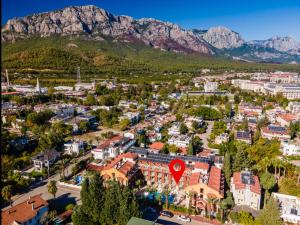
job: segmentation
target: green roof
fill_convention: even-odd
[[[151,221],[139,218],[134,217],[130,217],[132,218],[128,221],[127,225],[158,225],[160,224],[153,222],[155,221]]]

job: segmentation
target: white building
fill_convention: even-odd
[[[299,79],[298,73],[285,72],[279,71],[274,72],[276,73],[271,73],[270,76],[270,82],[279,83],[297,83]]]
[[[272,195],[274,198],[278,200],[280,206],[280,210],[281,218],[286,222],[292,223],[295,224],[300,224],[300,198],[295,196],[282,194],[273,192]]]
[[[297,102],[289,102],[287,109],[292,113],[296,113],[294,114],[299,113],[300,115],[300,102],[298,101],[299,102],[295,101]]]
[[[186,135],[176,135],[172,136],[172,137],[168,139],[168,144],[173,145],[174,145],[179,148],[187,148],[192,139],[192,136]]]
[[[253,175],[250,171],[244,171],[240,172],[236,172],[234,173],[232,178],[231,179],[231,184],[230,189],[233,195],[234,199],[236,205],[241,206],[247,206],[255,210],[259,210],[260,209],[261,199],[261,189],[258,177]]]
[[[78,140],[74,141],[71,141],[67,143],[64,144],[64,149],[65,153],[70,155],[74,154],[79,155],[77,154],[81,153],[79,152],[84,150],[84,143],[82,141]]]
[[[190,116],[184,119],[184,121],[185,125],[190,129],[194,128],[193,127],[193,123],[196,123],[198,127],[201,127],[204,123],[203,119],[202,117]]]
[[[178,122],[177,122],[173,123],[173,124],[168,130],[168,135],[180,135],[180,123]]]
[[[91,152],[94,158],[95,159],[99,159],[103,160],[107,158],[114,158],[120,154],[126,151],[135,144],[135,140],[130,139],[120,135],[118,135],[106,140],[100,144],[97,148],[93,149]]]
[[[122,115],[124,116],[119,117],[119,121],[123,120],[124,119],[128,119],[131,123],[132,124],[138,123],[141,117],[141,116],[140,112],[126,112]]]
[[[216,82],[207,82],[204,84],[204,88],[205,92],[213,92],[217,90],[218,88],[218,83]]]
[[[272,83],[266,83],[264,86],[266,93],[273,95],[281,94],[288,99],[299,99],[300,97],[300,84],[294,83],[290,84]]]
[[[296,140],[295,142],[289,141],[282,141],[281,144],[281,149],[283,153],[283,155],[289,155],[300,156],[300,143],[296,143]]]

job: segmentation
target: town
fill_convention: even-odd
[[[172,224],[182,223],[201,224],[300,224],[300,77],[298,73],[281,71],[245,73],[231,71],[218,75],[210,74],[210,69],[203,70],[201,76],[196,76],[187,83],[183,78],[164,82],[142,82],[134,84],[117,78],[87,81],[78,66],[75,85],[66,86],[50,86],[42,79],[33,75],[31,79],[36,85],[14,83],[7,69],[2,72],[1,117],[2,196],[4,200],[1,215],[2,224],[64,224],[68,223],[81,224],[117,224],[163,224],[168,221]],[[178,184],[173,179],[168,166],[172,159],[181,159],[185,164],[186,168]]]

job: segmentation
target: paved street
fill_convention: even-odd
[[[213,123],[215,122],[211,121],[204,121],[208,124],[207,129],[205,133],[199,135],[203,143],[203,148],[208,148],[208,140],[207,140],[209,137],[212,131]]]
[[[23,194],[13,196],[12,201],[13,199],[13,205],[15,205],[24,201],[30,197],[38,194],[42,194],[42,196],[45,200],[49,200],[53,198],[53,196],[48,193],[47,185],[50,180],[54,180],[59,181],[60,179],[60,174],[56,174],[47,179],[40,181],[33,185],[28,188],[30,189],[25,192],[27,193],[21,193]],[[75,203],[79,201],[80,201],[80,191],[67,189],[68,188],[60,187],[59,185],[58,190],[56,196],[56,200],[55,202],[57,206],[69,204],[67,203]],[[73,168],[75,164],[70,164],[72,165],[67,166],[65,171],[65,175],[67,176],[71,174],[72,168]],[[77,159],[77,162],[81,160],[86,159],[91,156],[90,152],[89,154],[83,156]]]
[[[173,216],[175,217],[170,218],[163,216],[159,216],[157,220],[157,223],[165,225],[177,225],[181,224],[180,225],[184,224],[185,225],[185,224],[194,225],[211,225],[210,223],[200,222],[197,221],[192,219],[192,221],[190,222],[184,222],[180,221],[177,219],[177,215]]]

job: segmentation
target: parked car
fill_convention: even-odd
[[[162,211],[161,210],[160,215],[165,216],[170,218],[174,216],[173,213],[172,213],[168,211]]]
[[[187,216],[182,215],[178,215],[177,219],[180,221],[185,222],[191,222],[191,218],[190,218]]]

